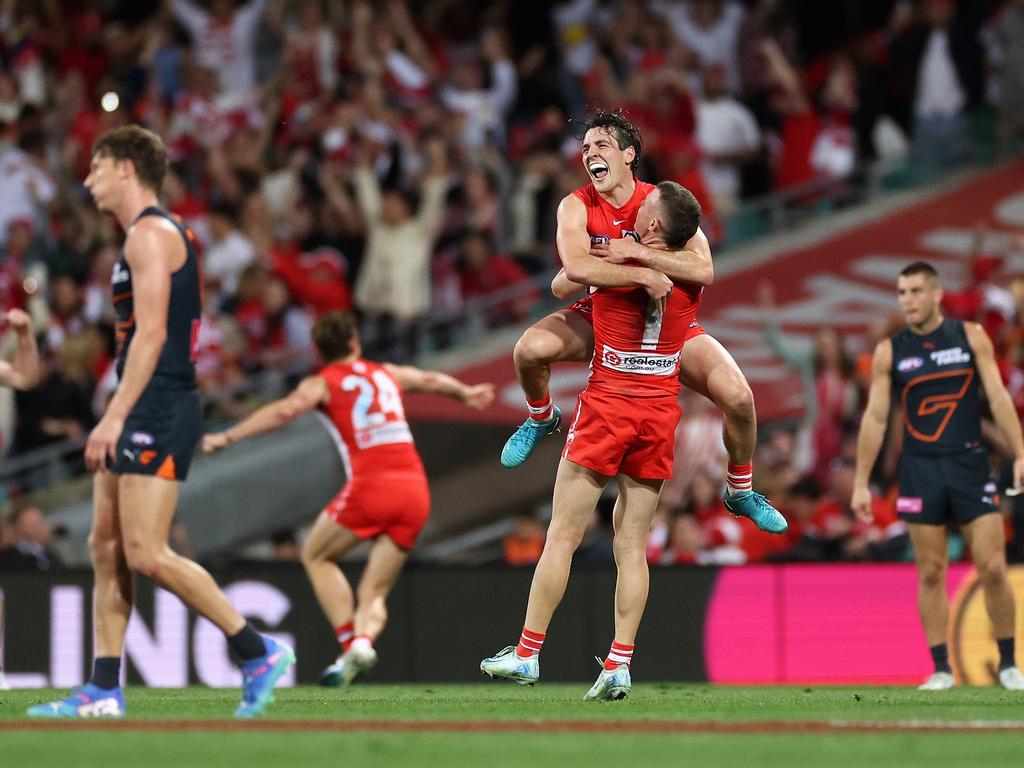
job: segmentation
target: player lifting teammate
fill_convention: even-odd
[[[564,270],[552,285],[556,294],[564,298],[589,288],[640,286],[654,299],[665,295],[673,281],[701,286],[712,283],[713,268],[706,238],[699,229],[673,252],[648,247],[632,238],[638,207],[654,187],[635,178],[633,171],[641,151],[640,131],[619,112],[597,111],[586,120],[582,146],[582,161],[592,182],[563,199],[558,210],[557,243]],[[695,318],[687,329],[679,373],[682,384],[714,401],[725,416],[724,441],[729,455],[725,504],[732,513],[751,518],[760,528],[777,534],[786,530],[785,518],[752,488],[752,463],[756,440],[756,418],[751,390],[737,364],[721,344],[704,332]],[[558,361],[589,361],[594,347],[590,296],[547,316],[526,331],[516,344],[513,360],[531,414],[504,446],[500,462],[511,469],[526,461],[539,439],[559,428],[561,411],[552,404],[549,389],[550,365]]]
[[[133,604],[133,573],[141,573],[182,599],[188,606],[220,628],[242,661],[243,697],[235,713],[238,718],[260,715],[273,698],[273,686],[296,660],[291,648],[257,632],[233,607],[204,568],[176,554],[167,545],[169,528],[200,432],[201,411],[195,376],[194,347],[201,316],[201,280],[199,255],[190,231],[159,206],[157,197],[167,168],[167,151],[160,137],[135,125],[104,133],[96,142],[86,185],[99,210],[112,214],[126,231],[124,245],[111,276],[116,316],[118,388],[86,444],[84,461],[93,473],[93,523],[89,544],[95,579],[94,601],[95,659],[91,680],[62,700],[29,708],[28,715],[43,717],[121,717],[125,710],[119,679],[124,638]]]
[[[468,385],[443,373],[424,371],[413,367],[376,363],[363,358],[353,316],[335,311],[318,318],[312,330],[313,340],[326,364],[319,374],[306,378],[290,395],[262,408],[230,429],[203,437],[204,451],[211,453],[239,441],[280,427],[315,408],[328,416],[338,434],[348,482],[321,513],[304,545],[302,560],[318,600],[340,643],[342,655],[324,671],[322,685],[347,684],[378,661],[373,644],[387,622],[386,600],[428,516],[430,503],[427,479],[404,414],[401,392],[435,392],[479,411],[489,405],[495,396],[492,384]],[[352,589],[335,561],[366,539],[374,542],[354,597]]]
[[[960,525],[978,572],[999,652],[998,681],[1007,689],[1024,690],[1024,678],[1014,661],[1015,601],[1007,576],[1003,521],[997,505],[997,490],[982,441],[980,382],[993,415],[1013,451],[1013,487],[1024,488],[1024,439],[1017,414],[1000,374],[989,337],[979,324],[945,319],[940,312],[942,290],[936,270],[925,262],[914,262],[901,271],[897,282],[898,300],[908,327],[877,344],[873,358],[871,388],[860,430],[852,508],[865,523],[873,519],[868,481],[886,431],[893,397],[900,403],[905,426],[899,474],[898,515],[907,522],[918,572],[918,607],[936,671],[919,687],[930,692],[952,688],[954,680],[948,658],[947,525]]]
[[[573,555],[582,539],[597,502],[609,480],[617,478],[620,497],[614,515],[614,552],[618,575],[615,593],[615,635],[600,675],[584,698],[590,700],[622,699],[631,691],[630,667],[636,634],[647,602],[649,578],[645,544],[663,483],[672,475],[675,429],[679,419],[679,362],[687,328],[695,321],[701,286],[682,283],[669,292],[651,291],[642,276],[633,287],[602,287],[592,294],[595,348],[587,387],[580,396],[556,476],[551,520],[544,548],[533,579],[521,641],[480,662],[483,673],[532,685],[539,677],[539,655],[552,616],[564,594]],[[674,182],[663,182],[644,196],[635,215],[640,241],[654,248],[679,249],[696,232],[701,209],[692,194]],[[602,212],[593,208],[579,228],[594,227]],[[563,236],[558,239],[560,248],[584,246]]]

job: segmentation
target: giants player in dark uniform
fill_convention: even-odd
[[[700,230],[679,249],[667,251],[646,247],[635,240],[635,220],[639,207],[654,186],[638,181],[632,173],[642,148],[638,129],[619,112],[596,112],[587,119],[580,154],[592,182],[561,200],[557,214],[557,246],[564,268],[551,287],[562,299],[590,288],[642,287],[653,300],[666,296],[673,282],[708,286],[714,277],[708,242]],[[729,456],[724,503],[733,514],[749,517],[762,529],[778,534],[787,529],[786,519],[761,495],[752,490],[752,459],[756,441],[756,421],[753,398],[748,383],[731,355],[694,320],[686,335],[679,375],[682,384],[714,401],[724,413],[724,440]],[[514,358],[518,379],[526,397],[530,415],[503,447],[501,463],[510,469],[525,462],[540,439],[558,429],[562,414],[551,401],[549,389],[550,365],[558,361],[589,361],[595,344],[589,296],[551,314],[527,329],[516,344]]]
[[[93,472],[93,525],[89,541],[95,579],[94,603],[95,659],[92,679],[62,700],[29,708],[28,715],[53,718],[120,717],[126,712],[119,678],[124,639],[132,609],[134,573],[144,574],[221,629],[242,661],[243,697],[234,715],[245,718],[259,716],[272,699],[274,684],[296,661],[292,648],[258,632],[233,607],[207,571],[171,550],[166,542],[180,491],[200,436],[201,408],[195,380],[194,352],[201,314],[201,277],[198,251],[189,230],[159,206],[158,197],[167,166],[167,151],[160,137],[136,125],[104,133],[96,142],[86,186],[100,210],[113,215],[127,234],[111,278],[116,315],[118,388],[85,445],[86,466]]]
[[[982,444],[980,388],[984,389],[992,414],[1012,449],[1014,489],[1024,487],[1024,439],[1016,411],[1000,376],[989,337],[978,323],[949,320],[940,313],[942,290],[936,270],[925,262],[914,262],[901,271],[897,284],[899,303],[908,327],[876,345],[869,398],[860,429],[852,508],[865,523],[873,520],[869,479],[885,433],[893,400],[900,404],[904,423],[897,512],[908,524],[918,572],[920,614],[936,671],[918,689],[927,691],[944,690],[954,686],[946,642],[948,620],[947,571],[947,526],[954,523],[962,529],[980,578],[999,651],[998,681],[1007,689],[1024,691],[1024,678],[1014,661],[1015,601],[1006,573],[1004,529],[987,453]]]

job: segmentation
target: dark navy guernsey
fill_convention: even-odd
[[[200,326],[202,285],[198,248],[193,234],[176,216],[156,207],[148,207],[137,217],[136,222],[147,216],[157,216],[169,220],[181,234],[186,248],[186,258],[184,264],[172,274],[167,319],[167,336],[149,386],[167,389],[190,389],[196,387],[194,356],[195,342]],[[119,380],[123,374],[127,350],[135,331],[134,306],[131,271],[122,249],[113,270],[111,279],[114,309],[116,314],[116,337],[117,349],[116,368]]]
[[[891,336],[893,397],[902,409],[905,427],[903,451],[920,456],[937,456],[978,449],[981,445],[981,422],[978,373],[963,322],[945,318],[940,326],[929,334],[919,335],[907,328]]]

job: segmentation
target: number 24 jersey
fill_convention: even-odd
[[[330,420],[340,436],[342,455],[349,481],[375,475],[424,474],[424,469],[405,416],[400,387],[384,365],[360,358],[347,363],[333,363],[324,367],[319,374],[328,384],[329,400],[320,409]]]

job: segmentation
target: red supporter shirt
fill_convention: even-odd
[[[400,386],[382,364],[362,359],[346,363],[334,363],[326,366],[318,373],[328,384],[329,400],[319,408],[331,422],[338,433],[339,445],[349,482],[398,475],[424,475],[424,469],[405,416]]]
[[[643,288],[604,288],[593,291],[595,353],[592,362],[588,388],[636,396],[675,395],[679,389],[678,374],[681,351],[687,329],[695,323],[702,287],[680,283],[671,293],[665,311],[660,313]],[[634,231],[637,211],[641,203],[655,186],[637,180],[635,192],[624,206],[616,208],[604,199],[591,184],[573,192],[586,206],[588,220],[587,228],[593,242],[628,236],[639,239]]]

